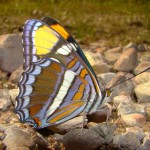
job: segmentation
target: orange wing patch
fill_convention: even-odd
[[[36,114],[42,109],[43,105],[44,104],[37,104],[39,105],[30,106],[29,109],[30,116],[34,116]]]
[[[66,39],[70,36],[69,35],[66,31],[61,25],[57,24],[54,24],[50,26],[55,30],[62,36],[64,36],[62,37]]]

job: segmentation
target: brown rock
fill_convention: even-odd
[[[150,62],[143,62],[141,63],[135,68],[134,73],[137,74],[141,72],[147,68],[150,67]],[[149,72],[150,72],[150,68],[149,70],[146,71]]]
[[[138,99],[138,102],[143,103],[150,103],[150,80],[149,82],[138,85],[135,89],[135,93]]]
[[[128,126],[136,126],[143,127],[144,126],[146,122],[146,118],[143,114],[139,114],[135,113],[136,114],[122,115],[121,117],[122,121]]]
[[[105,57],[108,62],[114,62],[120,57],[122,49],[122,47],[118,46],[120,47],[116,47],[108,50],[104,53]]]
[[[21,65],[19,68],[12,73],[9,79],[9,81],[14,83],[18,83],[18,82],[20,79],[21,75],[23,71],[23,67]]]
[[[109,67],[104,57],[99,53],[94,53],[87,51],[84,52],[86,56],[94,70],[96,74],[105,73],[110,71]]]
[[[145,72],[133,78],[133,80],[136,86],[140,84],[146,83],[150,81],[150,72]]]
[[[134,70],[135,66],[136,68],[137,62],[137,51],[134,47],[130,47],[132,48],[129,48],[125,50],[124,51],[117,61],[114,65],[114,69],[119,71],[123,71],[128,72]]]
[[[0,67],[3,71],[12,72],[17,69],[17,68],[23,64],[23,56],[21,40],[21,36],[17,34],[6,34],[8,35],[4,35],[0,36]]]

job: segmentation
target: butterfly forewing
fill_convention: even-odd
[[[71,43],[67,42],[68,37],[71,37],[67,31],[59,24],[61,30],[53,30],[55,29],[41,21],[37,20],[28,20],[24,27],[23,34],[23,38],[24,56],[25,60],[24,65],[25,70],[22,76],[22,78],[18,84],[20,91],[18,96],[16,99],[16,106],[15,111],[19,116],[21,121],[29,123],[33,125],[37,128],[58,124],[66,121],[76,116],[84,111],[87,113],[93,113],[98,107],[102,101],[101,92],[97,80],[86,64],[77,52],[75,46],[71,46]]]

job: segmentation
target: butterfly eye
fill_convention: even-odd
[[[106,97],[110,97],[112,94],[112,90],[109,89],[105,89],[106,95]]]

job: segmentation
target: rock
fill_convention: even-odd
[[[66,149],[72,149],[74,150],[79,149],[94,150],[99,148],[102,149],[109,149],[111,147],[111,143],[114,136],[113,133],[116,127],[115,125],[109,124],[108,125],[110,126],[106,126],[106,123],[102,123],[95,126],[89,128],[91,129],[83,129],[82,133],[80,129],[71,130],[64,136],[63,141],[65,145]]]
[[[136,68],[137,62],[137,50],[134,48],[129,48],[125,50],[114,65],[114,69],[120,71],[130,72],[130,71],[134,70],[135,66]]]
[[[105,82],[106,84],[110,82],[112,78],[117,74],[113,73],[109,72],[111,73],[107,73],[99,74],[97,76],[98,79],[99,77],[102,78]]]
[[[134,86],[131,80],[129,80],[125,82],[121,83],[121,82],[126,80],[127,78],[131,77],[131,74],[126,75],[126,76],[125,78],[123,73],[119,73],[115,76],[114,76],[107,86],[106,88],[111,88],[112,92],[111,98],[113,99],[113,97],[124,94],[131,95],[133,93],[134,87]]]
[[[127,103],[131,103],[132,101],[131,96],[126,94],[127,95],[119,95],[113,98],[113,103],[114,107],[118,108],[116,107],[118,107],[120,103],[124,102]]]
[[[146,122],[146,123],[143,128],[143,131],[146,133],[150,132],[150,122]]]
[[[4,82],[8,80],[8,72],[2,72],[0,69],[0,80],[2,80]]]
[[[99,134],[101,142],[106,145],[110,145],[114,137],[114,132],[116,128],[116,125],[109,123],[108,122],[108,127],[106,123],[105,121],[105,123],[101,123],[96,126],[90,128],[90,130],[92,130]]]
[[[118,47],[117,47],[107,50],[104,54],[105,57],[108,62],[115,62],[120,56],[122,51],[122,47],[120,46]]]
[[[83,116],[80,116],[76,117],[68,121],[56,126],[51,126],[47,128],[53,131],[53,132],[62,133],[66,133],[66,132],[78,127],[80,127],[81,129],[83,122]]]
[[[120,135],[118,135],[114,136],[113,142],[113,146],[117,149],[122,150],[133,150],[137,149],[140,145],[140,142],[137,138],[133,133],[134,132],[128,132],[128,133]]]
[[[143,71],[147,68],[150,67],[150,62],[144,62],[140,63],[134,70],[134,73],[137,74]],[[150,68],[149,70],[146,71],[149,72],[150,72]]]
[[[43,149],[46,149],[47,145],[46,145],[47,143],[41,139],[32,128],[31,127],[29,132],[27,129],[23,129],[11,126],[8,126],[0,125],[0,130],[3,131],[4,131],[5,135],[4,140],[3,138],[3,143],[6,145],[7,149],[11,149],[12,150],[12,149],[16,150],[21,149],[19,150],[24,149],[37,149],[43,147]]]
[[[16,95],[17,97],[19,93],[19,89],[11,89],[13,90],[9,90],[10,97],[13,103],[14,105],[15,103]]]
[[[150,121],[150,106],[146,108],[145,107],[146,115],[146,120],[149,121]]]
[[[111,63],[113,63],[120,57],[121,53],[112,52],[106,51],[104,54],[107,61]]]
[[[106,107],[104,107],[98,110],[94,113],[90,115],[87,116],[89,122],[94,122],[98,123],[105,122],[107,118],[107,117],[109,114],[109,109]]]
[[[95,53],[99,53],[103,54],[107,49],[106,47],[96,47],[93,52]]]
[[[8,108],[11,104],[10,100],[10,96],[8,95],[8,91],[4,89],[0,90],[0,110],[4,110],[3,111],[7,109],[7,106]]]
[[[89,122],[87,125],[88,128],[90,128],[98,125],[98,123],[93,122]]]
[[[149,82],[138,85],[135,89],[135,93],[137,97],[138,101],[138,102],[143,103],[150,103],[150,80]]]
[[[1,140],[0,143],[0,150],[4,150],[5,148],[5,146],[2,142]]]
[[[133,127],[131,127],[126,129],[128,134],[128,132],[133,132],[135,134],[133,135],[137,135],[136,136],[139,141],[142,141],[145,135],[143,129],[137,126]]]
[[[147,52],[142,55],[141,56],[139,59],[140,62],[146,62],[144,61],[150,62],[150,57],[149,52]]]
[[[105,73],[110,71],[108,64],[107,64],[105,59],[101,54],[89,52],[90,51],[85,51],[84,53],[89,61],[94,70],[96,74]]]
[[[98,133],[92,130],[88,129],[83,129],[81,133],[81,129],[75,129],[70,131],[64,135],[63,142],[67,150],[93,150],[99,148],[102,144],[100,137]]]
[[[143,141],[142,148],[145,150],[149,150],[150,148],[150,135],[148,136],[146,136]]]
[[[138,45],[138,51],[142,51],[140,52],[146,51],[145,47],[146,46],[142,43]]]
[[[125,126],[130,126],[130,127],[134,126],[143,127],[144,126],[146,122],[146,118],[143,114],[135,113],[134,114],[124,115],[121,116],[122,121],[127,125]]]
[[[23,56],[21,40],[21,36],[17,34],[6,34],[8,35],[4,35],[0,36],[0,63],[1,61],[0,66],[1,70],[8,72],[12,72],[17,69],[17,68],[23,64]]]
[[[23,71],[23,67],[21,65],[18,69],[13,72],[12,73],[9,79],[9,82],[18,83],[18,81],[19,81]]]
[[[145,107],[140,105],[141,104],[138,104],[131,102],[130,103],[126,102],[121,102],[117,108],[118,113],[118,117],[120,114],[121,116],[124,115],[133,114],[137,113],[140,114],[145,115],[146,111],[145,113]]]
[[[150,80],[150,72],[145,72],[139,75],[134,78],[133,79],[135,85],[137,85],[149,82]]]

